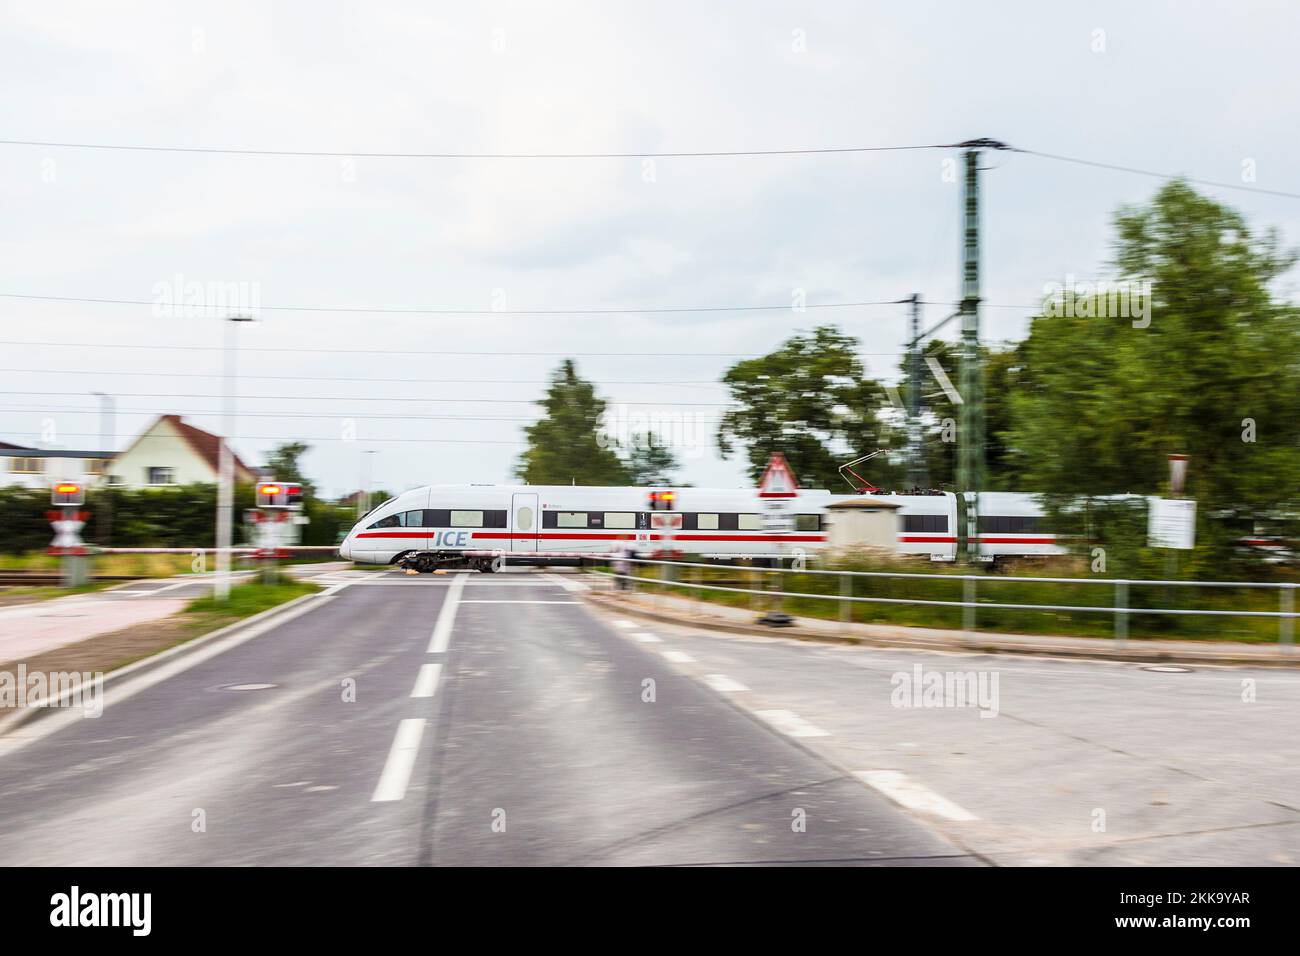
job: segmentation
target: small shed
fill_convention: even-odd
[[[837,501],[827,506],[827,549],[834,551],[856,551],[869,548],[896,551],[899,531],[898,510],[902,505],[885,497],[863,496]]]

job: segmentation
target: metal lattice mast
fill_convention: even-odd
[[[966,517],[959,532],[963,541],[966,560],[973,561],[978,559],[978,494],[983,488],[985,473],[984,403],[982,358],[980,352],[980,333],[979,158],[981,149],[1007,149],[1006,144],[990,139],[976,139],[958,145],[965,148],[965,179],[963,203],[964,230],[961,313],[962,323],[962,340],[960,382],[961,405],[958,440],[958,493],[973,492],[965,508]]]
[[[908,461],[907,481],[914,487],[928,487],[928,478],[923,445],[921,419],[921,367],[920,294],[915,292],[911,297],[910,325],[911,329],[907,358],[907,381],[906,408],[907,414]]]

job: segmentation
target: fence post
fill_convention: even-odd
[[[975,603],[976,599],[976,582],[973,576],[969,576],[963,582],[963,601],[967,604],[963,608],[963,631],[973,631],[977,624]]]
[[[842,630],[846,635],[850,629],[852,602],[846,599],[851,596],[852,578],[849,574],[845,573],[840,575],[840,593],[841,597],[839,614]]]
[[[1286,584],[1281,587],[1279,602],[1283,616],[1279,618],[1279,640],[1289,653],[1294,648],[1295,600],[1296,584]]]
[[[1116,611],[1114,618],[1114,635],[1118,648],[1125,649],[1128,635],[1128,581],[1116,579],[1114,593],[1114,607]]]

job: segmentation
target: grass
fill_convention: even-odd
[[[1278,642],[1279,619],[1263,618],[1143,614],[1143,608],[1185,608],[1202,610],[1279,611],[1279,592],[1275,589],[1168,587],[1129,585],[1128,636],[1133,639],[1178,639],[1235,641],[1255,643]],[[976,601],[1000,603],[1111,607],[1115,592],[1112,584],[1036,583],[1017,579],[1034,576],[1085,577],[1058,567],[1038,567],[1008,574],[990,574],[976,582]],[[977,631],[1114,638],[1115,616],[1106,612],[1030,611],[980,607],[975,610]],[[875,563],[869,566],[854,566],[852,570],[892,571],[927,574],[926,578],[851,578],[849,594],[855,597],[964,601],[964,582],[953,578],[965,568],[935,570],[913,563]],[[837,576],[784,571],[780,575],[750,568],[676,568],[679,582],[753,589],[777,589],[812,594],[840,595],[841,579]],[[963,608],[854,601],[849,610],[851,622],[953,629],[962,629]],[[655,566],[640,566],[641,587],[655,593],[669,593],[727,606],[757,609],[775,606],[773,597],[654,584],[662,569]],[[798,616],[839,621],[842,601],[815,598],[786,597],[780,610]]]

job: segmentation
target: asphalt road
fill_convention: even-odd
[[[428,865],[878,863],[883,865],[980,863],[930,824],[813,748],[798,714],[742,708],[725,683],[693,675],[646,631],[589,612],[569,576],[519,571],[496,575],[409,576],[344,572],[317,580],[339,585],[305,602],[293,618],[221,652],[195,655],[110,689],[102,716],[90,720],[68,710],[35,721],[0,740],[0,860],[9,865],[393,864]]]

